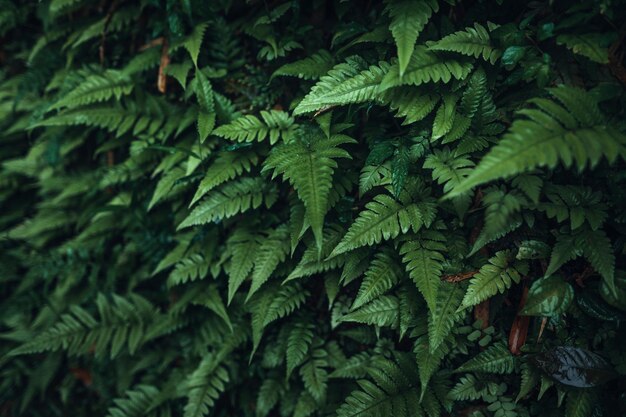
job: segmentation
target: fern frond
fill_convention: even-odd
[[[308,246],[298,264],[291,272],[285,280],[288,281],[335,269],[343,266],[345,258],[341,257],[335,257],[328,259],[328,255],[340,240],[343,232],[343,228],[331,224],[324,229],[323,234],[323,242],[321,255],[318,251],[315,245]]]
[[[305,300],[309,293],[299,284],[294,282],[289,282],[282,285],[276,283],[264,287],[252,296],[248,303],[249,309],[252,315],[252,329],[253,347],[251,357],[258,347],[265,327],[274,321],[290,314],[300,306]]]
[[[332,187],[332,175],[337,166],[336,158],[351,158],[350,154],[339,146],[345,144],[351,144],[357,141],[345,135],[334,135],[329,138],[323,137],[321,130],[317,129],[309,136],[275,147],[264,163],[263,172],[273,170],[272,178],[281,175],[293,185],[305,207],[305,215],[311,227],[316,240],[318,251],[321,252],[323,239],[322,230],[325,215],[329,208],[329,194]]]
[[[253,115],[248,115],[240,117],[225,125],[220,126],[212,132],[214,135],[239,142],[251,142],[256,141],[261,142],[268,138],[271,144],[276,143],[280,137],[285,141],[289,140],[296,126],[294,120],[288,113],[277,110],[261,111],[261,120]]]
[[[202,360],[196,369],[191,375],[187,383],[188,387],[187,393],[188,399],[184,409],[184,417],[203,417],[208,415],[215,402],[224,391],[229,380],[228,370],[221,362],[219,356],[211,353],[206,355]]]
[[[225,182],[233,179],[245,172],[250,172],[253,166],[257,164],[259,160],[257,153],[250,151],[228,151],[219,154],[207,170],[204,177],[200,183],[189,206],[194,204],[217,186]]]
[[[158,401],[159,391],[156,387],[149,385],[138,385],[125,392],[125,398],[118,398],[113,401],[115,405],[109,408],[107,412],[107,417],[141,417],[146,415],[150,410],[154,408]]]
[[[417,236],[402,244],[400,249],[400,253],[403,257],[402,261],[406,264],[406,269],[409,273],[409,275],[424,298],[430,310],[433,311],[436,305],[437,295],[440,284],[440,279],[443,267],[444,257],[443,252],[446,252],[445,238],[443,234],[436,231],[427,230],[422,232]]]
[[[601,194],[588,187],[566,186],[559,186],[551,184],[546,187],[545,194],[549,202],[542,202],[538,205],[538,209],[545,212],[548,217],[556,219],[559,223],[569,219],[570,221],[570,229],[574,230],[580,227],[587,221],[592,229],[595,230],[602,226],[607,217],[606,206],[601,200]]]
[[[194,253],[178,262],[168,278],[167,285],[170,287],[186,283],[187,282],[202,279],[207,275],[210,262],[201,253]]]
[[[304,383],[305,387],[317,403],[323,402],[326,396],[328,375],[328,371],[324,368],[328,366],[327,357],[327,352],[323,349],[315,349],[310,358],[300,369],[300,374]]]
[[[614,126],[607,123],[592,95],[573,87],[559,86],[561,87],[547,89],[562,105],[552,100],[539,98],[530,100],[537,108],[523,109],[518,113],[528,118],[515,120],[509,131],[483,159],[467,178],[448,195],[453,196],[464,192],[475,186],[500,178],[506,178],[539,167],[555,168],[560,160],[567,169],[574,165],[581,171],[588,165],[593,167],[605,156],[611,163],[620,156],[626,158],[626,136]]]
[[[403,271],[394,256],[388,251],[380,251],[375,256],[365,274],[358,292],[357,296],[352,305],[351,310],[354,310],[371,301],[383,294],[399,282],[403,274]]]
[[[381,61],[378,66],[371,66],[367,69],[360,71],[356,68],[346,63],[340,64],[336,66],[316,84],[297,106],[294,110],[294,116],[336,106],[374,101],[378,100],[378,87],[389,68],[389,64]]]
[[[401,125],[407,125],[421,120],[430,114],[439,101],[439,97],[434,94],[426,92],[414,87],[398,87],[389,89],[384,92],[385,100],[391,109],[396,112],[395,116],[406,118]]]
[[[369,245],[397,237],[401,233],[407,233],[410,229],[417,233],[423,226],[428,227],[435,218],[436,207],[432,199],[425,197],[422,201],[416,202],[404,201],[398,201],[386,194],[379,194],[365,206],[365,210],[361,212],[339,244],[335,248],[330,256],[334,256],[362,246]]]
[[[479,272],[472,278],[459,310],[478,304],[483,301],[498,293],[502,293],[511,286],[513,282],[519,283],[522,275],[526,273],[528,267],[525,262],[515,261],[510,251],[499,251],[490,259],[487,264],[480,268]]]
[[[553,248],[545,275],[548,276],[553,274],[565,263],[582,255],[589,261],[592,266],[601,276],[603,280],[611,291],[615,292],[615,257],[613,248],[611,242],[604,231],[600,229],[596,230],[590,230],[584,227],[582,227],[570,233],[562,233],[557,236],[557,241]]]
[[[196,25],[193,29],[192,33],[186,38],[182,44],[189,54],[193,62],[196,67],[198,66],[197,61],[200,50],[206,30],[209,26],[209,22],[204,22]]]
[[[388,67],[386,74],[380,82],[380,90],[386,90],[392,87],[396,87],[404,85],[410,85],[417,86],[431,82],[441,82],[446,83],[450,82],[453,78],[459,80],[465,79],[470,73],[473,67],[472,63],[449,58],[443,58],[435,52],[429,50],[424,46],[416,46],[414,50],[405,73],[400,77],[399,65],[397,62]]]
[[[334,67],[334,58],[327,50],[320,50],[303,59],[283,65],[274,72],[271,77],[272,78],[279,76],[289,76],[296,77],[307,80],[318,79],[329,72]]]
[[[50,107],[50,110],[65,108],[70,109],[108,100],[114,97],[118,100],[123,96],[131,93],[134,86],[132,80],[123,73],[115,70],[106,70],[105,72],[92,74],[88,76],[76,87],[64,95]]]
[[[390,326],[394,328],[398,326],[399,310],[398,298],[393,296],[385,296],[383,295],[355,310],[343,316],[341,321],[348,322],[354,322],[379,326],[379,327]]]
[[[236,229],[229,238],[226,245],[226,254],[230,255],[230,260],[225,269],[228,275],[228,303],[230,304],[237,290],[249,276],[253,268],[255,257],[258,251],[261,241],[261,236],[254,230],[244,226]]]
[[[287,340],[286,360],[287,368],[287,377],[288,379],[294,369],[303,363],[308,353],[312,343],[314,335],[313,330],[316,328],[310,323],[302,321],[297,321],[289,333]]]
[[[471,359],[454,371],[457,372],[473,372],[488,373],[507,374],[514,371],[516,364],[516,358],[513,356],[504,343],[498,343],[491,346]]]
[[[154,308],[148,301],[134,294],[127,299],[114,294],[110,300],[101,293],[96,299],[96,305],[99,315],[98,321],[85,309],[76,305],[71,306],[69,312],[62,315],[56,323],[21,346],[13,350],[10,354],[17,355],[64,349],[71,355],[77,355],[87,353],[91,348],[99,358],[110,351],[110,357],[114,359],[125,347],[132,355],[146,339],[150,325],[159,319]]]
[[[406,417],[423,417],[424,413],[420,403],[420,393],[415,363],[410,359],[403,358],[397,362],[390,360],[379,360],[369,369],[369,374],[373,381],[367,380],[358,381],[360,389],[353,392],[337,410],[337,417],[378,417],[383,416]]]
[[[283,224],[272,230],[259,246],[254,261],[254,269],[252,273],[252,279],[250,289],[247,296],[247,300],[269,279],[278,265],[285,260],[290,249],[289,232],[287,225]]]
[[[262,178],[257,177],[255,178],[243,178],[225,184],[218,189],[213,191],[199,203],[195,209],[182,221],[178,227],[180,229],[191,226],[219,221],[233,216],[237,214],[251,209],[255,209],[264,204],[268,208],[272,206],[277,198],[277,191],[274,185],[266,183]]]
[[[451,283],[443,282],[439,284],[439,288],[435,305],[428,318],[428,337],[431,353],[435,352],[449,335],[456,324],[463,319],[465,315],[461,312],[457,311],[463,299],[464,293],[463,287],[457,283]]]
[[[502,54],[502,52],[493,46],[492,47],[488,30],[483,26],[478,23],[474,23],[474,28],[469,27],[462,31],[453,33],[429,45],[429,50],[442,51],[447,51],[456,52],[464,55],[473,56],[477,58],[481,57],[493,65]]]
[[[177,108],[161,100],[150,98],[142,106],[133,102],[126,107],[120,106],[90,106],[65,110],[38,123],[32,127],[51,126],[76,126],[83,125],[97,127],[113,132],[119,136],[131,131],[133,135],[145,133],[163,138],[182,131],[195,121],[195,116],[188,112],[184,114]]]
[[[394,0],[388,5],[387,9],[391,18],[391,22],[389,28],[393,36],[397,47],[400,77],[402,77],[408,65],[414,49],[417,38],[420,33],[424,28],[432,14],[437,12],[439,7],[436,0]]]

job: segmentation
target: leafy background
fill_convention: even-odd
[[[0,416],[321,416],[468,416],[479,417],[554,416],[626,416],[626,334],[622,325],[626,312],[626,175],[625,68],[626,4],[622,1],[403,0],[377,1],[0,0],[0,284]]]

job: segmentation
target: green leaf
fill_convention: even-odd
[[[289,378],[294,369],[302,364],[309,352],[314,336],[313,331],[315,327],[311,324],[298,321],[290,332],[287,341],[286,359],[287,365],[287,379]]]
[[[554,316],[564,313],[568,308],[574,298],[574,291],[571,285],[566,282],[559,276],[554,275],[541,278],[533,283],[528,294],[528,298],[524,307],[518,314],[533,316]]]
[[[491,258],[487,264],[481,267],[479,271],[471,280],[460,309],[464,309],[471,306],[478,304],[498,293],[502,293],[514,283],[520,283],[521,275],[527,272],[527,265],[522,261],[514,261],[510,251],[499,251]]]
[[[397,260],[387,251],[381,251],[376,254],[369,267],[366,272],[358,292],[357,296],[352,305],[351,310],[354,310],[371,301],[386,292],[399,282],[403,274],[403,270],[398,264]]]
[[[477,355],[455,370],[455,372],[477,372],[486,373],[507,374],[513,372],[516,363],[515,358],[504,343],[497,343]]]
[[[401,233],[406,233],[410,230],[417,232],[424,226],[428,227],[434,219],[436,211],[435,205],[430,198],[426,198],[422,201],[413,203],[408,201],[404,204],[385,194],[379,194],[365,206],[365,210],[361,212],[339,244],[335,248],[330,256],[334,256],[362,246],[369,245],[397,237]]]
[[[197,67],[197,60],[204,36],[204,34],[209,25],[209,22],[204,22],[195,26],[191,35],[184,41],[183,45],[188,52],[195,66]]]
[[[559,346],[531,357],[532,363],[553,379],[563,384],[574,387],[583,388],[596,386],[604,383],[610,380],[616,376],[610,363],[600,355],[584,349],[567,346]]]
[[[378,66],[371,66],[363,71],[346,63],[337,65],[326,75],[322,77],[319,81],[302,100],[294,110],[294,115],[298,115],[347,104],[368,102],[378,100],[378,88],[390,65],[382,61]]]
[[[474,28],[469,27],[464,31],[455,32],[434,43],[430,44],[429,49],[439,51],[451,51],[477,58],[481,57],[493,65],[501,55],[501,51],[495,48],[491,45],[489,33],[487,29],[478,23],[474,23]]]
[[[397,45],[400,76],[403,76],[413,52],[418,35],[424,28],[433,13],[438,11],[438,3],[434,0],[393,0],[388,7],[391,20],[389,28]]]
[[[573,87],[560,86],[561,87],[547,89],[562,105],[552,100],[537,98],[529,101],[539,107],[523,109],[518,113],[526,119],[517,118],[506,135],[490,151],[467,178],[448,195],[452,196],[460,194],[478,185],[500,178],[505,178],[541,167],[555,168],[559,160],[568,168],[574,165],[581,171],[588,165],[594,168],[604,156],[612,163],[620,156],[626,156],[626,136],[611,124],[606,122],[595,101],[591,95]]]
[[[443,97],[442,103],[436,113],[433,124],[432,135],[432,140],[437,140],[449,132],[452,127],[455,115],[457,96],[450,94],[448,94]]]
[[[428,333],[429,345],[431,353],[436,352],[451,332],[455,325],[464,318],[465,314],[457,311],[461,304],[464,294],[463,286],[456,283],[452,283],[442,282],[439,286],[436,302],[434,308],[428,318]]]
[[[355,143],[355,140],[344,135],[334,135],[329,138],[324,137],[318,129],[311,137],[309,142],[305,142],[305,138],[275,147],[264,163],[263,171],[273,170],[272,178],[281,175],[292,184],[305,208],[305,215],[311,227],[316,240],[319,254],[321,252],[323,239],[322,230],[326,213],[329,208],[329,196],[333,184],[332,179],[334,170],[337,166],[336,158],[351,158],[350,154],[339,146],[345,144]]]
[[[584,56],[592,61],[602,64],[609,64],[609,57],[608,48],[602,46],[605,42],[606,36],[602,34],[584,34],[580,35],[572,34],[563,34],[558,36],[556,40],[558,45],[564,45],[574,53]]]
[[[414,239],[406,241],[400,248],[400,254],[404,257],[402,259],[411,278],[426,301],[431,312],[435,309],[442,271],[445,258],[443,254],[446,250],[445,242],[445,238],[441,233],[429,230],[421,233]]]

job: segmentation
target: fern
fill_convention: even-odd
[[[276,147],[264,163],[263,171],[273,170],[273,177],[281,175],[293,185],[305,207],[305,215],[313,231],[319,251],[321,251],[323,238],[322,229],[325,215],[329,207],[329,195],[332,185],[332,177],[334,170],[337,166],[336,158],[350,158],[350,154],[339,146],[345,144],[355,143],[353,139],[343,135],[335,135],[328,139],[315,132],[309,137]]]
[[[359,247],[376,243],[396,237],[401,233],[406,233],[410,230],[417,232],[424,226],[428,227],[432,223],[436,211],[434,203],[428,198],[418,202],[410,202],[408,196],[398,201],[385,194],[379,194],[365,206],[365,210],[361,212],[342,240],[334,249],[331,257]]]
[[[436,1],[432,0],[428,1],[420,0],[393,0],[388,7],[389,13],[392,20],[389,27],[397,46],[400,78],[404,75],[413,52],[417,38],[420,33],[424,28],[433,13],[438,11],[438,5]]]
[[[430,51],[425,46],[417,46],[413,52],[407,68],[404,74],[400,76],[399,64],[395,63],[388,68],[384,77],[380,82],[380,89],[383,90],[403,85],[409,85],[418,86],[425,83],[436,82],[448,83],[453,79],[461,80],[466,78],[472,70],[472,64],[468,62],[451,59],[443,59],[437,53]]]
[[[209,262],[202,254],[196,253],[183,259],[176,264],[174,269],[170,274],[167,283],[169,287],[173,286],[183,284],[189,281],[193,281],[204,278],[208,272]]]
[[[416,385],[418,378],[414,362],[406,357],[400,356],[398,362],[387,360],[378,362],[370,368],[369,374],[373,381],[367,380],[359,381],[359,390],[352,393],[337,411],[338,417],[373,417],[385,415],[391,415],[395,417],[424,416],[423,411],[420,405],[419,389]]]
[[[286,64],[277,69],[272,75],[272,78],[279,76],[287,76],[296,77],[307,80],[318,79],[329,72],[334,67],[334,58],[327,50],[320,50],[304,59]]]
[[[435,304],[428,321],[428,334],[429,346],[431,353],[435,353],[452,331],[455,325],[464,318],[463,314],[459,313],[458,309],[463,299],[464,294],[463,287],[457,284],[441,283],[438,288],[437,296]]]
[[[103,294],[99,294],[96,300],[96,305],[99,313],[100,321],[96,320],[88,311],[78,306],[72,306],[69,312],[61,316],[59,321],[18,348],[12,351],[12,355],[18,355],[64,349],[71,355],[86,354],[91,348],[99,358],[109,352],[112,359],[126,347],[131,355],[138,349],[141,344],[149,338],[150,325],[155,321],[155,310],[148,301],[136,295],[126,299],[114,294],[111,300],[107,299]]]
[[[310,358],[300,369],[300,374],[303,380],[305,387],[317,403],[322,402],[326,397],[328,374],[325,368],[328,364],[326,357],[327,355],[323,349],[315,349]]]
[[[287,379],[293,371],[304,362],[313,341],[314,333],[313,334],[314,327],[312,324],[304,322],[298,321],[290,332],[287,341],[286,357],[287,371]]]
[[[65,108],[70,109],[108,100],[114,97],[118,100],[122,97],[131,93],[134,85],[129,77],[118,71],[112,70],[108,70],[102,73],[96,73],[89,75],[76,87],[65,94],[49,108],[51,110]]]
[[[384,95],[388,102],[390,108],[396,112],[396,117],[404,117],[403,125],[407,125],[421,120],[430,114],[440,99],[432,94],[423,92],[422,89],[414,88],[397,87],[386,90]]]
[[[403,273],[396,260],[388,251],[381,251],[376,254],[365,274],[357,295],[350,310],[354,310],[382,295],[400,281]]]
[[[276,189],[259,178],[243,178],[228,183],[215,190],[201,201],[191,213],[182,221],[178,227],[180,229],[194,225],[208,223],[217,221],[231,217],[246,210],[258,208],[262,205],[266,207],[271,207],[276,200]]]
[[[371,66],[367,69],[360,71],[357,67],[344,63],[336,66],[324,76],[318,82],[297,106],[294,110],[295,115],[311,112],[347,104],[368,102],[377,100],[378,87],[389,68],[389,64],[382,62],[377,66]]]
[[[513,372],[516,364],[515,357],[510,353],[508,349],[502,342],[498,344],[495,344],[468,361],[456,370],[454,372],[475,372],[492,373],[505,374]]]
[[[149,385],[137,385],[130,390],[126,391],[125,396],[128,398],[122,398],[114,400],[114,406],[110,407],[107,413],[107,417],[138,417],[146,415],[148,411],[152,410],[158,401],[159,394],[159,390],[153,386]]]
[[[203,40],[206,30],[209,26],[209,22],[203,22],[195,26],[192,33],[187,37],[183,43],[183,45],[188,52],[193,62],[196,67],[198,66],[198,58]]]
[[[341,321],[348,322],[353,322],[362,323],[384,327],[386,326],[397,327],[399,318],[399,309],[398,298],[391,296],[379,296],[379,297],[357,309],[343,316]]]
[[[479,272],[471,279],[469,286],[459,309],[463,309],[481,302],[500,292],[501,293],[510,287],[513,283],[519,283],[521,276],[527,272],[527,266],[524,262],[518,261],[514,262],[510,251],[501,251],[496,253],[493,257],[489,259],[489,263],[480,268]]]
[[[558,235],[557,241],[552,250],[550,261],[545,274],[547,276],[551,275],[567,262],[576,258],[582,255],[590,262],[592,267],[602,276],[603,280],[611,291],[615,291],[615,255],[610,241],[603,230],[589,230],[585,228],[580,228],[576,231],[571,233],[563,233]]]
[[[606,218],[606,206],[602,203],[600,194],[587,187],[563,186],[553,186],[546,187],[545,193],[549,202],[543,202],[538,205],[538,208],[546,213],[549,218],[555,218],[558,222],[562,222],[569,218],[570,226],[572,230],[580,228],[586,221],[594,231],[603,225]]]
[[[575,164],[580,171],[588,165],[595,166],[604,155],[611,163],[619,156],[623,158],[626,154],[626,136],[605,120],[592,96],[576,88],[561,86],[547,91],[563,105],[548,99],[534,99],[529,101],[538,108],[521,110],[520,114],[528,118],[515,121],[506,135],[481,161],[468,177],[448,195],[452,196],[460,194],[473,187],[500,178],[504,178],[525,172],[537,167],[554,168],[560,160],[567,168]]]
[[[275,144],[281,137],[285,142],[290,139],[295,127],[294,123],[294,119],[284,112],[275,110],[261,112],[262,121],[254,115],[241,116],[230,123],[219,127],[212,133],[218,136],[239,142],[243,142],[262,141],[269,137],[270,144]]]
[[[489,61],[493,65],[502,54],[502,52],[492,46],[488,30],[483,26],[478,23],[474,23],[474,28],[469,27],[464,31],[456,32],[445,37],[440,40],[429,45],[429,50],[442,51],[447,51],[456,52],[465,55],[473,56],[476,58],[482,57],[485,61]]]
[[[207,170],[204,177],[200,183],[189,206],[194,204],[216,187],[227,181],[231,180],[241,175],[242,173],[251,171],[253,166],[257,165],[259,160],[257,154],[253,152],[243,152],[232,151],[221,153]]]
[[[220,363],[220,359],[217,355],[209,354],[204,357],[195,371],[190,375],[188,383],[188,400],[184,410],[184,417],[200,417],[208,415],[210,410],[214,405],[220,394],[225,390],[225,386],[229,381],[229,377],[227,369]]]
[[[286,225],[281,225],[270,232],[265,240],[260,245],[254,260],[254,269],[252,273],[252,279],[250,289],[247,297],[250,298],[272,275],[279,264],[285,260],[289,251],[288,229]]]
[[[400,250],[404,262],[411,278],[424,298],[430,310],[433,311],[435,307],[439,288],[444,258],[443,254],[446,250],[445,241],[445,237],[439,232],[427,230],[422,232],[414,239],[403,243]]]

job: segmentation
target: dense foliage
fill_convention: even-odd
[[[626,132],[625,1],[505,0],[274,1],[236,0],[0,0],[0,416],[150,416],[527,417],[626,416],[626,261]]]

